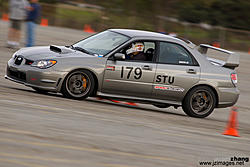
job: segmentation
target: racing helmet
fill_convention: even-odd
[[[134,53],[137,52],[143,52],[144,50],[144,44],[141,42],[135,42],[137,43],[132,43],[132,46],[125,52],[128,54]]]

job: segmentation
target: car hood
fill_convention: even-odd
[[[16,52],[16,55],[21,56],[22,56],[27,59],[35,61],[36,60],[46,59],[50,59],[63,57],[92,57],[94,56],[74,50],[64,46],[41,46],[39,47],[35,47],[23,48]],[[54,49],[55,48],[57,49]]]

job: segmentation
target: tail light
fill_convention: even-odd
[[[237,74],[235,73],[231,73],[231,80],[235,87],[236,85],[237,87]]]

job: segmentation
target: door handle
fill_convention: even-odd
[[[194,69],[187,69],[187,71],[185,72],[192,74],[196,74],[196,70]]]
[[[141,69],[146,70],[152,70],[152,67],[148,65],[145,65],[141,67],[143,68]]]

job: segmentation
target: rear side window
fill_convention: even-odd
[[[194,65],[193,59],[189,52],[183,47],[180,45],[174,43],[164,42],[160,42],[160,52],[158,62],[161,63],[171,64],[182,65]]]

